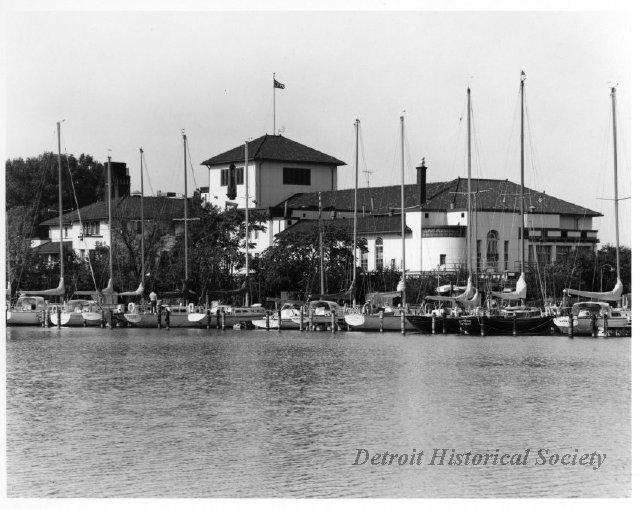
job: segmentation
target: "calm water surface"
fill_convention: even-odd
[[[7,431],[8,495],[12,497],[512,497],[572,497],[631,496],[631,393],[630,338],[570,339],[563,337],[481,338],[476,337],[354,333],[177,330],[13,329],[7,332]],[[532,449],[527,466],[428,466],[434,448],[485,453],[517,453]],[[538,449],[549,449],[548,454],[605,453],[607,458],[598,471],[589,466],[534,466]],[[353,465],[360,447],[371,454],[424,452],[423,465]]]

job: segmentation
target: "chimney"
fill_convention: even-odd
[[[425,165],[425,158],[423,157],[421,162],[421,166],[416,168],[417,172],[417,181],[419,196],[419,201],[418,205],[423,206],[426,201],[426,172],[427,168]]]

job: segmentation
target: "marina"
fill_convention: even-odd
[[[4,297],[6,436],[5,489],[11,505],[111,499],[184,506],[200,499],[377,499],[477,499],[632,498],[632,184],[633,18],[620,7],[577,11],[558,5],[532,10],[434,9],[428,5],[405,8],[396,3],[350,8],[221,9],[213,3],[196,10],[35,8],[8,6],[6,16],[6,115]]]

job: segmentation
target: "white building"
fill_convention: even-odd
[[[602,214],[537,191],[524,188],[525,208],[524,254],[521,247],[521,216],[519,210],[519,185],[507,180],[472,179],[471,188],[473,199],[471,226],[471,245],[473,270],[493,272],[519,271],[522,262],[550,262],[571,249],[594,250],[598,242],[597,231],[592,229],[592,218]],[[336,190],[336,168],[345,163],[283,137],[267,135],[249,143],[249,207],[269,210],[265,233],[254,232],[251,239],[255,244],[254,254],[273,245],[276,236],[288,228],[291,232],[317,224],[321,202],[323,221],[348,221],[352,226],[354,189]],[[405,268],[410,273],[453,270],[467,266],[467,180],[459,178],[446,182],[426,183],[426,167],[417,167],[417,184],[405,185]],[[402,267],[402,252],[400,210],[400,185],[358,189],[358,235],[366,240],[369,253],[360,253],[358,263],[369,271],[387,267]],[[245,153],[243,145],[202,162],[209,170],[210,202],[223,208],[231,201],[244,209],[246,190],[243,171]],[[235,165],[238,177],[237,196],[232,200],[226,196],[229,184],[229,167]]]
[[[84,258],[99,245],[109,246],[108,202],[100,201],[62,215],[62,236],[60,231],[59,217],[55,217],[43,222],[41,226],[48,227],[48,240],[39,239],[34,249],[40,254],[59,257],[59,243],[62,238],[64,249],[71,249]],[[166,241],[171,243],[176,236],[182,233],[185,224],[180,220],[184,215],[184,206],[182,196],[144,196],[144,205],[145,230],[149,232],[154,226],[161,228],[167,237]],[[140,229],[141,217],[141,195],[133,195],[112,200],[112,230],[125,227]]]
[[[337,167],[346,164],[342,161],[279,135],[265,135],[248,143],[248,172],[244,172],[245,158],[245,145],[240,146],[202,162],[209,170],[208,196],[211,203],[223,209],[229,204],[237,204],[239,208],[245,208],[246,186],[245,178],[248,178],[249,208],[267,208],[281,202],[296,193],[304,193],[318,191],[335,190],[337,186]],[[232,164],[235,169],[236,196],[229,197],[230,183],[233,188],[234,173],[229,171]]]

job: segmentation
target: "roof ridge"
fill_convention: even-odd
[[[257,148],[254,153],[253,156],[254,162],[257,158],[258,154],[266,141],[269,135],[267,134],[266,134],[262,137],[262,140]]]

